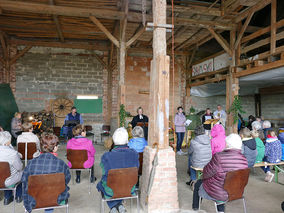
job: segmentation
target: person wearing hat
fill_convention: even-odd
[[[135,167],[139,168],[139,157],[138,153],[134,150],[128,147],[128,134],[125,128],[121,127],[116,130],[113,135],[114,148],[109,152],[104,153],[102,157],[101,156],[101,161],[100,165],[102,169],[102,177],[97,186],[98,191],[102,193],[105,198],[110,198],[113,196],[113,192],[111,188],[107,186],[107,182],[108,174],[109,170],[113,169],[128,168]],[[122,213],[127,212],[125,208],[122,204],[122,200],[117,200],[115,201],[108,201],[107,203],[110,209],[111,209],[110,213]],[[133,185],[131,193],[135,195],[135,185]]]
[[[224,151],[214,154],[210,162],[204,167],[203,172],[203,179],[196,182],[194,186],[193,199],[192,208],[197,211],[199,207],[199,196],[209,200],[218,201],[226,201],[228,198],[228,194],[224,188],[223,188],[227,172],[248,168],[248,164],[245,156],[241,153],[242,149],[242,141],[239,135],[235,134],[230,134],[226,139],[226,147]],[[218,205],[217,209],[220,213],[225,211],[225,205]]]
[[[11,144],[11,135],[10,133],[6,131],[2,131],[1,133],[0,131],[0,162],[8,162],[10,166],[10,171],[11,175],[5,181],[5,186],[8,187],[20,182],[21,180],[22,175],[23,171],[23,165],[21,161],[17,151],[14,150]],[[4,193],[4,205],[7,205],[11,203],[14,199],[13,195],[12,194],[12,190],[5,190]],[[16,193],[16,202],[19,203],[22,201],[22,185],[21,183],[17,186]]]

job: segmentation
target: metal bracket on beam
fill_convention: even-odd
[[[162,24],[154,25],[154,23],[149,23],[149,21],[146,25],[146,31],[153,31],[154,28],[166,28],[166,32],[172,32],[172,29],[174,29],[174,25],[170,24]]]

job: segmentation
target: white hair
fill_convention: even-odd
[[[128,134],[127,130],[123,127],[116,129],[113,135],[113,137],[114,145],[124,145],[128,143]]]
[[[263,128],[271,128],[271,122],[267,120],[266,119],[263,123]]]
[[[262,127],[260,122],[259,121],[256,121],[252,122],[252,129],[255,130],[260,130]]]
[[[237,134],[234,133],[230,134],[230,135],[226,137],[226,148],[229,149],[242,149],[242,142],[241,137]]]
[[[132,136],[135,138],[143,138],[144,136],[144,131],[142,127],[140,126],[135,126],[132,131]]]
[[[6,144],[11,141],[11,134],[7,131],[4,131],[0,132],[0,145],[4,146]]]

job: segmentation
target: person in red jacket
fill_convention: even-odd
[[[242,141],[239,135],[235,134],[230,134],[226,139],[226,147],[224,151],[216,153],[212,158],[210,162],[204,167],[203,172],[203,180],[198,180],[194,186],[193,199],[192,208],[196,211],[199,207],[199,196],[203,197],[203,198],[215,201],[226,201],[228,198],[228,194],[223,187],[225,179],[227,172],[248,168],[248,164],[245,156],[241,153],[242,145]],[[222,205],[218,205],[218,212],[224,212],[226,206]]]

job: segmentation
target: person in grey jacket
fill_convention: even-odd
[[[212,157],[211,142],[209,136],[205,134],[205,130],[203,126],[200,126],[195,129],[194,134],[195,132],[195,138],[191,141],[188,153],[189,153],[189,160],[188,164],[190,171],[190,181],[185,184],[192,186],[196,180],[196,171],[190,167],[192,166],[198,168],[203,168],[210,161]]]
[[[11,136],[9,132],[5,131],[1,132],[0,133],[0,162],[8,162],[10,166],[10,171],[11,175],[5,181],[5,186],[8,187],[20,182],[22,176],[23,170],[23,165],[21,161],[17,151],[14,150],[11,144]],[[12,195],[12,190],[5,190],[4,193],[4,205],[7,205],[11,203],[14,199]],[[20,183],[17,187],[16,192],[16,202],[20,203],[22,200],[22,186]]]
[[[242,144],[243,142],[242,149],[242,153],[246,158],[248,163],[248,167],[250,168],[254,166],[256,159],[257,155],[256,142],[254,138],[252,137],[251,132],[248,128],[244,128],[240,130],[239,134],[242,139]]]

